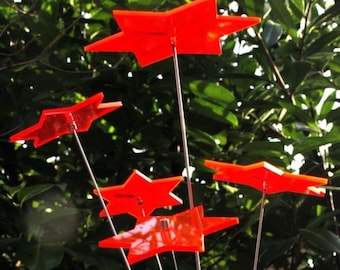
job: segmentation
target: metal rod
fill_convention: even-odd
[[[91,178],[92,181],[96,189],[99,198],[105,213],[111,229],[114,236],[116,236],[117,232],[115,228],[109,213],[98,185],[87,157],[85,153],[84,149],[81,143],[75,127],[76,127],[75,123],[74,122],[72,130],[77,142],[79,149],[84,161]],[[123,248],[120,248],[120,251],[123,257],[125,263],[128,270],[132,270],[129,264],[125,253]]]
[[[264,210],[266,191],[266,182],[264,181],[263,183],[262,198],[261,197],[260,212],[259,221],[257,235],[255,251],[254,259],[253,270],[257,270],[258,267],[259,255],[261,240],[262,231],[264,215]]]
[[[163,269],[162,266],[160,259],[158,254],[155,255],[159,269],[162,270]]]
[[[187,140],[187,136],[185,118],[184,111],[181,85],[179,68],[178,59],[177,53],[176,42],[175,38],[172,38],[171,43],[173,51],[173,58],[175,78],[177,95],[178,103],[179,115],[181,131],[184,158],[185,168],[187,178],[187,182],[188,196],[190,209],[194,208],[194,204],[193,191],[190,172],[189,157],[188,145]],[[199,252],[195,252],[195,256],[196,270],[201,270]]]
[[[145,211],[143,205],[143,201],[141,197],[138,197],[137,200],[138,205],[142,206],[141,207],[142,216],[145,217],[146,217]],[[160,258],[158,254],[155,255],[159,270],[163,270]]]
[[[189,203],[190,208],[194,208],[194,202],[192,186],[191,180],[189,160],[189,153],[188,149],[187,136],[185,119],[183,103],[182,92],[180,77],[179,67],[177,53],[176,43],[173,40],[172,44],[173,52],[173,57],[175,76],[177,95],[178,102],[179,116],[181,130],[183,149],[185,168],[186,173],[187,177],[187,184]]]
[[[175,270],[178,270],[178,266],[176,258],[175,253],[174,251],[170,252],[172,253],[173,263],[174,261]]]

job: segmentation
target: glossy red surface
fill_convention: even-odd
[[[84,51],[91,52],[133,52],[141,66],[146,66],[173,56],[173,51],[172,44],[176,44],[177,54],[206,54],[217,55],[221,54],[220,38],[225,35],[240,31],[246,28],[258,24],[261,18],[255,17],[227,16],[217,15],[216,11],[217,7],[216,0],[197,0],[187,4],[166,12],[157,12],[114,10],[113,14],[122,32],[120,32],[86,46]]]
[[[62,135],[73,133],[74,128],[78,132],[83,132],[88,131],[93,121],[102,116],[121,107],[122,103],[119,101],[117,102],[101,103],[104,97],[103,93],[99,93],[73,106],[43,110],[39,122],[11,136],[9,141],[14,142],[20,140],[33,140],[36,148]]]
[[[204,236],[235,225],[240,221],[235,217],[204,217],[203,206],[199,206],[179,213],[172,216],[152,216],[145,218],[139,219],[134,229],[125,232],[116,236],[108,238],[99,242],[99,246],[105,248],[129,248],[128,259],[129,263],[132,264],[163,252],[170,251],[195,252],[200,252],[204,251]]]
[[[318,187],[327,184],[328,180],[325,178],[303,175],[294,174],[282,171],[274,166],[266,162],[260,162],[246,166],[208,160],[206,160],[204,165],[218,172],[213,175],[213,179],[221,181],[247,185],[259,190],[264,191],[268,194],[283,192],[292,192],[321,197],[325,195],[324,191]]]
[[[107,208],[111,216],[112,215],[127,213],[137,218],[150,215],[157,208],[182,204],[182,200],[173,193],[171,192],[182,180],[181,176],[172,177],[152,180],[140,172],[135,170],[129,177],[125,183],[121,185],[99,188],[104,200],[108,201]],[[106,216],[103,209],[100,213],[101,218]],[[92,191],[97,195],[98,195],[97,189]]]

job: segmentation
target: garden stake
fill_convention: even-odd
[[[155,255],[157,263],[159,270],[163,270],[159,255],[157,254]],[[146,217],[145,213],[145,209],[144,211],[143,207],[141,207],[142,209],[142,216],[145,217]],[[143,200],[140,198],[138,198],[139,204],[141,205],[143,204]]]
[[[178,266],[176,258],[175,253],[174,251],[170,252],[172,253],[172,256],[174,264],[175,270],[178,270]]]
[[[70,127],[74,135],[78,145],[81,154],[83,158],[85,164],[90,175],[92,181],[98,193],[99,198],[108,220],[111,229],[114,236],[116,236],[117,232],[115,228],[107,208],[103,198],[102,196],[98,185],[87,157],[78,135],[77,130],[76,132],[77,128],[75,121],[73,121],[70,125]],[[123,248],[120,248],[120,251],[123,257],[125,263],[128,270],[132,270],[129,264],[125,253]],[[72,119],[72,115],[70,112],[70,116]]]
[[[173,51],[173,59],[175,78],[178,103],[179,115],[181,131],[184,158],[185,168],[187,180],[187,184],[189,204],[190,209],[194,208],[194,202],[192,185],[191,180],[189,160],[189,155],[187,139],[186,127],[184,111],[183,105],[182,90],[181,86],[178,59],[176,45],[176,39],[174,36],[171,40],[171,43]],[[196,270],[201,270],[199,252],[195,251],[195,256]]]
[[[261,240],[262,231],[264,216],[264,210],[266,191],[266,182],[264,179],[263,183],[262,198],[261,196],[260,210],[259,221],[257,234],[256,243],[255,253],[254,257],[253,266],[253,270],[257,270],[258,265],[259,255]]]

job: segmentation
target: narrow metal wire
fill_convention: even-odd
[[[160,258],[158,254],[155,255],[157,263],[159,270],[163,270],[163,269]],[[138,197],[138,203],[139,205],[143,205],[143,201],[142,198]],[[141,207],[142,216],[145,217],[146,217],[145,211],[143,207]]]
[[[187,182],[188,196],[190,209],[194,208],[194,204],[193,191],[190,172],[189,157],[188,145],[187,140],[187,136],[185,118],[183,105],[182,90],[181,85],[179,68],[177,52],[176,43],[175,37],[171,41],[173,52],[173,58],[175,78],[178,103],[179,115],[181,131],[184,159]],[[195,252],[195,256],[196,270],[201,270],[199,252]]]
[[[155,255],[159,269],[162,270],[163,269],[162,266],[160,259],[158,254]]]
[[[266,182],[264,181],[263,183],[262,198],[261,197],[260,212],[259,221],[257,235],[255,251],[254,259],[253,270],[257,270],[258,267],[259,255],[261,240],[263,223],[264,215],[265,198],[266,194]]]
[[[176,258],[175,253],[174,251],[170,252],[172,253],[173,263],[174,261],[175,270],[178,270],[178,266]]]
[[[321,146],[323,147],[319,147],[320,156],[322,157],[323,167],[323,168],[327,174],[327,178],[329,175],[330,168],[329,163],[329,146]],[[335,234],[339,237],[340,234],[338,226],[338,221],[337,217],[335,213],[336,211],[336,207],[334,201],[334,197],[333,192],[332,190],[328,190],[330,206],[331,210],[334,214],[333,216],[333,220],[335,232]],[[336,253],[334,254],[337,266],[337,269],[339,269],[340,263],[339,253]],[[331,180],[330,178],[327,183],[331,186],[332,185]]]
[[[90,175],[92,181],[97,191],[98,195],[99,198],[105,213],[111,229],[114,236],[116,236],[117,232],[111,218],[98,185],[89,162],[82,145],[77,132],[76,131],[76,125],[77,124],[73,123],[71,128],[75,137],[81,154],[83,158],[85,164]],[[123,257],[125,265],[128,270],[132,270],[129,264],[125,253],[123,248],[120,248],[120,251]]]

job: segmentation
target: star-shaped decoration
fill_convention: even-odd
[[[137,223],[134,229],[127,231],[116,236],[105,239],[99,242],[99,246],[103,248],[130,248],[127,259],[129,263],[132,264],[163,252],[170,251],[195,252],[204,252],[204,236],[235,225],[239,223],[238,217],[204,217],[203,206],[198,206],[171,216],[153,216],[141,219]]]
[[[173,56],[173,49],[172,47],[175,43],[178,54],[204,54],[219,55],[222,53],[220,41],[220,37],[242,30],[259,23],[261,18],[255,17],[227,16],[217,15],[216,8],[216,0],[197,0],[187,4],[166,12],[154,12],[136,11],[114,10],[113,14],[122,32],[120,32],[91,44],[85,47],[85,51],[106,52],[133,52],[138,60],[139,64],[143,67]]]
[[[103,93],[99,93],[73,106],[68,107],[49,109],[43,110],[39,122],[11,136],[9,141],[14,142],[20,140],[34,140],[34,146],[38,147],[62,135],[72,133],[74,129],[78,132],[84,132],[88,130],[94,120],[108,113],[121,107],[122,103],[119,101],[117,102],[101,103],[104,97]]]
[[[178,176],[151,180],[146,176],[137,170],[135,170],[129,177],[125,183],[121,185],[100,188],[100,192],[104,199],[104,200],[108,202],[107,209],[110,215],[114,215],[127,213],[137,218],[150,215],[157,208],[182,204],[182,200],[173,193],[171,192],[178,184],[182,182],[182,176]],[[99,213],[101,217],[106,217],[105,213],[103,210]],[[98,196],[97,190],[92,191]]]
[[[281,170],[267,162],[260,162],[245,166],[209,160],[205,160],[204,164],[208,167],[218,172],[213,175],[213,179],[228,182],[236,183],[250,186],[267,194],[272,194],[282,192],[291,192],[322,197],[326,194],[323,189],[317,187],[326,185],[328,181],[326,178],[288,173]]]

